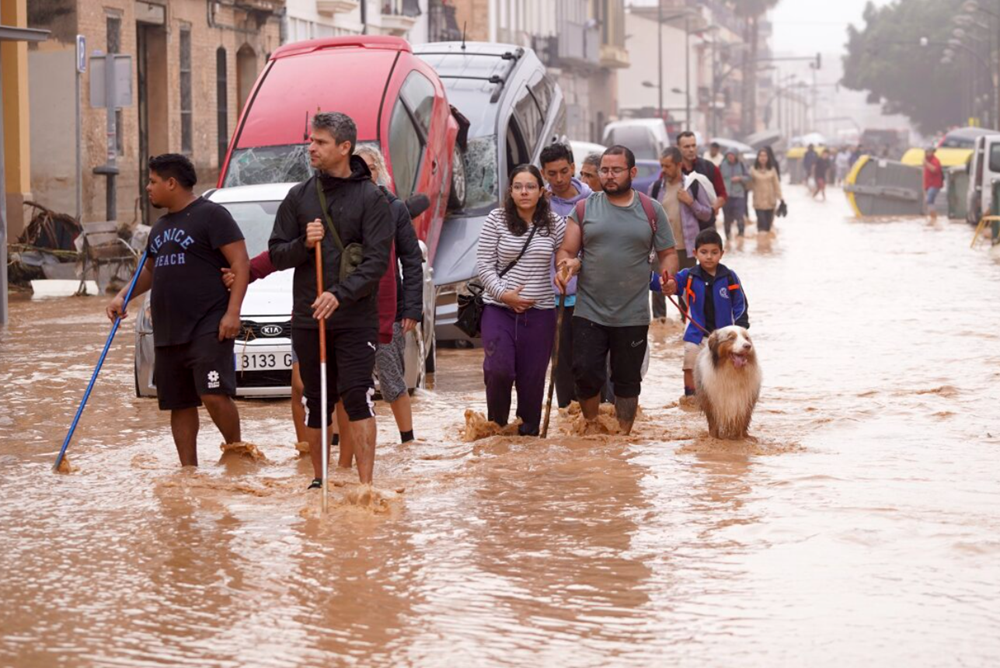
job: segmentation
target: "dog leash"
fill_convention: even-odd
[[[708,337],[711,333],[693,319],[689,315],[674,299],[672,295],[667,295],[664,293],[667,298],[677,309],[681,313],[682,317],[685,321],[689,321],[703,333]]]

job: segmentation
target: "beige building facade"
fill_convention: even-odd
[[[96,71],[89,58],[97,52],[125,54],[131,58],[131,105],[120,109],[114,147],[117,168],[117,220],[124,223],[149,222],[151,215],[143,192],[147,157],[171,151],[188,155],[199,172],[199,190],[214,186],[227,145],[243,105],[270,53],[280,46],[283,3],[261,0],[209,2],[205,0],[175,0],[165,3],[124,0],[34,0],[30,3],[29,26],[51,30],[51,39],[32,48],[28,55],[30,98],[31,193],[35,200],[55,210],[76,214],[76,37],[85,37],[88,68],[79,77],[81,173],[80,180],[82,221],[106,220],[106,178],[92,171],[108,161],[107,110],[91,105],[89,88]]]
[[[454,21],[460,31],[464,31],[469,41],[488,41],[514,44],[532,48],[565,94],[567,114],[566,123],[568,139],[600,142],[606,122],[618,116],[618,71],[631,63],[625,41],[625,0],[447,0],[454,9]]]

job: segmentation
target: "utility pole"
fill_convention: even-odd
[[[686,129],[692,131],[691,112],[690,79],[690,23],[689,16],[685,14],[685,86],[686,108]]]
[[[662,38],[663,16],[663,4],[662,0],[657,0],[658,18],[657,22],[658,52],[657,68],[658,72],[658,112],[660,120],[664,120],[663,85],[663,49]]]

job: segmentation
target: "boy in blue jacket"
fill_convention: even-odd
[[[747,299],[737,274],[720,263],[724,253],[722,237],[712,228],[700,231],[695,240],[695,256],[698,262],[697,266],[682,270],[676,275],[677,293],[687,305],[687,314],[690,321],[684,334],[685,350],[683,363],[684,381],[684,392],[686,397],[696,395],[693,371],[698,354],[710,333],[725,326],[736,325],[749,328]]]

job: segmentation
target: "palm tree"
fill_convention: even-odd
[[[744,51],[743,70],[743,84],[742,89],[743,95],[741,119],[742,128],[744,135],[752,134],[756,129],[757,61],[758,54],[759,22],[760,18],[777,5],[780,0],[730,0],[736,14],[745,20],[745,31],[744,40],[749,46],[749,51]]]

